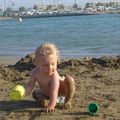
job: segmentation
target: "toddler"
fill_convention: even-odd
[[[25,96],[29,94],[32,90],[35,85],[36,81],[38,83],[39,87],[39,89],[33,91],[33,98],[38,101],[44,100],[47,99],[49,100],[49,102],[47,106],[42,109],[46,112],[50,112],[53,111],[56,105],[57,99],[60,96],[65,96],[64,108],[67,109],[67,108],[71,108],[71,101],[73,97],[75,92],[75,88],[74,79],[70,76],[61,77],[58,72],[57,69],[57,63],[58,63],[60,59],[59,54],[59,52],[55,45],[51,43],[46,43],[42,45],[36,49],[35,56],[35,61],[36,67],[32,70],[30,75],[30,79],[25,89],[26,89]]]

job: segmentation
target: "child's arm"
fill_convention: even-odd
[[[35,80],[36,81],[34,76],[34,72],[32,71],[30,75],[30,79],[28,83],[25,88],[25,92],[24,96],[27,96],[29,93],[30,95],[30,93],[32,90],[35,84]]]
[[[46,112],[50,112],[54,110],[56,103],[58,95],[59,85],[60,84],[59,81],[59,77],[57,75],[53,75],[53,78],[51,79],[50,86],[50,100],[48,106],[46,108]]]

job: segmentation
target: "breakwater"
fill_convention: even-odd
[[[44,13],[37,15],[39,14],[29,15],[23,15],[20,17],[24,19],[25,18],[40,18],[53,17],[58,17],[71,16],[75,16],[88,15],[96,15],[99,13],[94,13],[80,12],[69,12],[67,13],[50,13],[52,14],[48,13]]]

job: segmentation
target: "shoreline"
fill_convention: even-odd
[[[14,64],[22,58],[16,58],[18,57],[14,58],[16,57],[1,57],[0,55],[0,66],[3,65],[13,65]]]
[[[26,56],[21,57],[17,57],[3,56],[5,57],[1,56],[0,57],[0,66],[5,65],[13,65],[20,61],[22,59],[28,58],[27,57],[28,55],[31,59],[31,56],[35,55],[32,53],[31,54],[27,54]],[[86,56],[72,57],[61,57],[61,61],[60,59],[61,62],[64,61],[72,59],[75,60],[85,60],[96,59],[100,59],[104,57],[112,58],[110,57],[114,58],[118,56],[120,56],[120,55],[103,55],[101,56]]]
[[[12,17],[0,17],[0,20],[5,20],[14,19]]]

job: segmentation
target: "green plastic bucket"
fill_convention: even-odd
[[[89,103],[87,107],[87,109],[88,113],[92,115],[96,115],[99,111],[99,107],[97,103]]]

